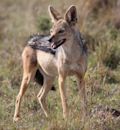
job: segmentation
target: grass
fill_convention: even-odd
[[[21,107],[22,120],[15,124],[12,121],[14,110],[14,104],[16,95],[18,91],[19,90],[15,88],[15,89],[11,91],[11,89],[6,86],[3,87],[5,87],[1,93],[0,100],[1,100],[0,115],[0,128],[4,130],[8,129],[27,130],[25,129],[32,130],[30,129],[53,130],[71,130],[82,129],[86,130],[91,128],[91,130],[92,130],[94,126],[94,129],[99,130],[103,129],[104,126],[106,130],[109,126],[110,128],[111,126],[112,130],[117,130],[118,127],[119,129],[119,121],[117,118],[109,117],[105,118],[109,118],[104,121],[103,117],[96,116],[99,114],[94,113],[94,116],[92,118],[89,114],[89,117],[84,125],[81,121],[80,103],[78,93],[76,89],[72,85],[67,88],[70,93],[68,94],[69,100],[68,99],[70,115],[68,119],[69,120],[64,120],[62,116],[62,111],[59,94],[59,91],[55,92],[50,92],[48,98],[48,106],[50,113],[50,118],[46,119],[41,109],[36,97],[38,90],[39,92],[39,88],[40,87],[31,85],[26,94]],[[104,85],[104,88],[101,88],[101,91],[96,90],[94,87],[92,91],[90,88],[87,88],[88,96],[87,95],[88,101],[89,111],[93,110],[94,107],[100,105],[106,106],[106,105],[113,108],[119,109],[119,103],[120,95],[119,86],[117,85],[106,85],[108,84]],[[71,80],[69,81],[68,79],[67,83],[71,82]],[[117,129],[112,129],[115,127]]]
[[[107,0],[108,2],[104,4],[105,0],[93,1],[89,0],[83,1],[62,1],[54,0],[50,1],[46,0],[47,1],[30,0],[32,1],[24,0],[1,0],[0,7],[0,74],[0,130],[120,130],[120,118],[113,117],[110,113],[103,112],[102,109],[98,110],[101,105],[104,109],[106,106],[120,110],[120,43],[120,30],[115,27],[115,19],[118,21],[119,18],[114,15],[118,6],[116,6],[119,0],[113,1]],[[62,114],[62,109],[57,81],[56,79],[55,84],[57,91],[55,92],[50,91],[47,100],[50,116],[46,119],[37,100],[36,96],[39,90],[40,90],[40,86],[31,83],[24,97],[21,108],[21,114],[22,118],[18,123],[13,123],[13,119],[15,99],[18,93],[22,75],[21,53],[26,43],[27,38],[32,34],[38,32],[43,33],[47,33],[51,25],[49,17],[47,13],[47,7],[49,4],[53,5],[60,10],[64,12],[67,7],[71,4],[77,5],[79,19],[78,25],[80,28],[81,32],[85,35],[85,39],[87,39],[87,45],[89,49],[88,70],[85,76],[87,96],[88,106],[88,116],[84,122],[82,122],[81,117],[82,113],[81,112],[80,99],[78,94],[77,85],[74,77],[68,78],[66,83],[69,108],[69,112],[70,114],[68,119],[64,121]],[[49,23],[47,27],[47,23]]]

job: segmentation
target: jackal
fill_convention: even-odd
[[[59,87],[63,111],[63,117],[66,118],[68,114],[68,108],[66,94],[66,87],[64,86],[66,77],[69,76],[74,75],[77,77],[78,87],[79,92],[81,99],[81,104],[83,107],[84,111],[86,111],[86,98],[84,81],[84,77],[87,67],[87,52],[84,44],[82,41],[78,26],[77,25],[77,12],[76,7],[73,5],[68,8],[68,9],[64,15],[65,16],[61,16],[61,14],[51,6],[48,7],[48,10],[53,23],[52,27],[50,31],[50,36],[48,40],[49,46],[50,47],[44,47],[47,49],[41,49],[33,48],[30,46],[26,46],[22,54],[23,66],[23,77],[19,93],[16,99],[15,110],[14,119],[12,120],[17,121],[20,117],[20,106],[22,98],[26,90],[31,79],[35,77],[36,71],[37,73],[39,69],[39,74],[41,74],[43,82],[43,86],[40,90],[37,96],[40,104],[47,118],[48,115],[46,101],[46,97],[53,84],[55,77],[58,77]],[[44,45],[44,40],[43,43],[42,45]]]

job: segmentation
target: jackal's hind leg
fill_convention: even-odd
[[[22,98],[27,88],[31,78],[31,74],[27,74],[29,75],[23,76],[23,79],[21,85],[20,90],[18,94],[16,99],[15,108],[14,119],[12,120],[17,121],[20,119],[20,107]]]
[[[32,59],[33,54],[32,52],[30,53],[27,49],[27,51],[25,50],[23,54],[24,54],[22,58],[23,58],[23,77],[20,88],[19,92],[16,99],[15,107],[15,111],[13,121],[18,121],[20,118],[20,107],[22,98],[25,93],[26,90],[31,79],[34,75],[36,71],[36,66],[37,65],[33,64]]]
[[[45,75],[43,87],[40,89],[40,91],[37,96],[42,109],[43,110],[46,117],[48,117],[48,112],[46,102],[46,97],[53,84],[53,79],[55,78],[47,77]]]

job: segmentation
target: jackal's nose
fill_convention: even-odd
[[[55,36],[51,36],[48,41],[51,42],[53,41],[54,37]]]
[[[47,41],[52,42],[52,38],[51,38]]]

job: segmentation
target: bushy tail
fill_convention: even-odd
[[[35,75],[35,81],[42,86],[43,86],[44,81],[44,77],[43,76],[39,70],[38,68]],[[51,89],[52,90],[56,90],[54,86],[54,84]]]
[[[35,75],[35,81],[42,86],[44,81],[44,77],[43,76],[40,72],[38,68]]]

